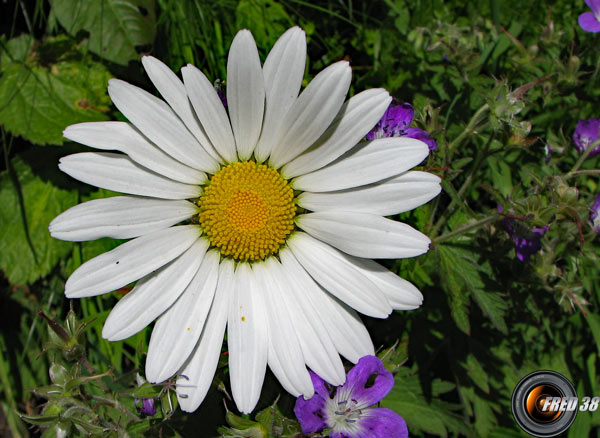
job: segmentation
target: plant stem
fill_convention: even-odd
[[[460,135],[453,140],[449,145],[447,149],[451,152],[454,148],[458,145],[468,136],[473,132],[476,126],[480,122],[480,118],[483,114],[483,113],[489,109],[489,104],[485,104],[479,108],[470,120],[467,126]]]
[[[573,167],[569,172],[567,175],[567,177],[571,174],[577,171],[595,148],[600,145],[600,140],[594,143],[588,147],[587,147],[583,153],[579,158]]]
[[[434,239],[433,240],[433,244],[438,244],[442,242],[451,238],[493,222],[502,216],[497,213],[492,215],[480,220],[466,225],[454,231],[445,234]]]
[[[476,173],[486,157],[495,134],[493,132],[488,139],[484,148],[479,151],[475,162],[471,168],[469,174],[458,191],[457,193],[457,197],[453,198],[450,204],[436,223],[432,231],[431,235],[436,236],[440,229],[447,220],[454,210],[458,201],[456,199],[460,199],[462,196],[470,186]]]

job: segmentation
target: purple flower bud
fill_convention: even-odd
[[[586,12],[580,15],[578,21],[581,28],[587,32],[596,33],[600,32],[600,0],[585,0],[592,12]]]
[[[583,153],[600,138],[600,118],[591,118],[587,120],[579,120],[574,132],[573,137],[574,143],[577,150],[581,155]],[[597,145],[592,151],[589,156],[593,156],[600,153],[600,145]]]
[[[146,416],[154,416],[157,412],[155,406],[155,400],[151,398],[143,398],[141,399],[135,398],[134,403],[139,413]]]
[[[600,233],[600,194],[598,194],[593,204],[592,205],[589,218],[593,228],[596,233]]]
[[[545,158],[545,163],[547,164],[550,162],[552,153],[552,150],[549,144],[545,144],[544,148]]]

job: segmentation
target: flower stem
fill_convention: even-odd
[[[565,175],[565,179],[581,175],[600,175],[600,169],[591,169],[587,170],[584,170],[572,171]]]
[[[479,108],[470,120],[467,126],[460,135],[453,140],[449,145],[447,149],[450,152],[464,140],[468,136],[473,133],[474,129],[480,121],[481,116],[489,109],[489,104],[485,104]]]
[[[496,213],[485,218],[475,222],[466,225],[454,231],[445,234],[433,239],[433,244],[438,244],[451,238],[462,234],[475,229],[496,221],[502,215]]]
[[[567,175],[568,178],[570,174],[571,174],[577,171],[593,150],[599,145],[600,145],[600,141],[596,141],[595,143],[586,148],[582,155],[579,158],[573,167],[569,172]]]
[[[494,133],[492,133],[483,149],[480,150],[474,163],[470,170],[469,174],[458,191],[457,196],[453,198],[450,204],[434,226],[431,235],[436,236],[442,226],[453,212],[458,202],[457,199],[461,199],[463,195],[470,186],[476,173],[486,157],[494,137]]]

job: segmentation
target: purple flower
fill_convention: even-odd
[[[151,398],[144,398],[140,399],[136,398],[134,401],[134,405],[135,405],[139,413],[148,416],[154,416],[157,412],[155,406],[155,400]]]
[[[336,388],[335,394],[331,397],[329,388],[322,379],[311,371],[310,373],[315,390],[315,395],[307,401],[301,396],[297,399],[294,410],[304,434],[320,431],[326,427],[331,427],[330,438],[408,438],[407,426],[404,420],[392,410],[385,408],[370,408],[388,394],[394,384],[394,376],[385,369],[381,360],[374,356],[364,356],[358,362],[348,373],[344,385]],[[375,376],[373,384],[367,387],[367,383],[371,376]]]
[[[540,251],[542,247],[541,243],[541,239],[549,229],[547,225],[541,228],[535,227],[531,230],[530,229],[514,219],[510,218],[504,218],[501,222],[513,240],[515,245],[515,252],[518,259],[523,262],[528,262],[531,256]],[[502,211],[500,207],[498,211]]]
[[[585,12],[579,16],[579,24],[582,29],[588,32],[596,33],[600,32],[600,0],[585,0],[592,12]]]
[[[587,120],[579,120],[574,132],[573,137],[574,143],[576,148],[581,155],[584,152],[600,138],[600,118],[591,118]],[[592,151],[589,156],[593,156],[600,153],[600,145],[597,145]]]
[[[600,194],[598,194],[591,208],[591,210],[589,218],[593,228],[596,233],[600,233]]]
[[[553,152],[549,144],[546,143],[544,147],[545,159],[545,163],[547,164],[550,162],[552,153]]]
[[[371,140],[388,137],[406,137],[418,139],[426,143],[431,151],[438,148],[435,140],[430,138],[428,133],[422,129],[409,127],[414,116],[414,111],[412,106],[408,103],[403,103],[396,106],[393,102],[388,108],[381,119],[377,124],[366,136],[367,140]]]

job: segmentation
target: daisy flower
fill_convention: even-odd
[[[135,287],[117,303],[105,322],[102,336],[111,341],[126,339],[155,321],[146,362],[146,379],[159,383],[177,374],[177,394],[183,411],[193,411],[199,406],[211,385],[226,331],[231,392],[240,412],[252,412],[259,398],[267,364],[287,392],[310,397],[315,393],[307,367],[334,386],[346,380],[340,354],[355,364],[361,356],[373,354],[372,343],[356,312],[383,319],[395,309],[417,309],[423,298],[417,288],[370,259],[419,256],[428,250],[429,238],[407,225],[384,218],[422,205],[440,192],[439,177],[410,169],[428,157],[427,144],[411,138],[387,138],[361,143],[366,133],[379,121],[392,99],[384,89],[368,89],[345,101],[351,80],[351,69],[346,61],[337,62],[320,72],[299,95],[306,59],[306,34],[295,26],[280,37],[262,65],[251,32],[242,29],[233,39],[227,62],[227,111],[209,79],[192,64],[182,68],[183,81],[163,63],[149,56],[142,58],[143,67],[165,101],[131,84],[113,78],[109,83],[110,98],[130,123],[113,121],[76,124],[63,131],[66,138],[91,147],[118,152],[84,152],[61,158],[59,168],[77,180],[128,195],[85,202],[59,215],[50,225],[51,235],[62,240],[81,241],[107,237],[132,240],[81,265],[65,283],[67,298],[82,298],[108,293],[136,281]]]

